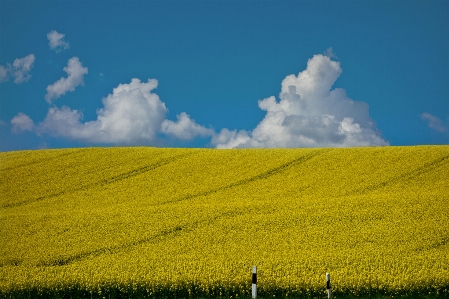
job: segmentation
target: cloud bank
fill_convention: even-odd
[[[60,52],[63,50],[68,49],[70,48],[69,43],[63,40],[63,39],[65,35],[57,32],[56,30],[53,30],[47,34],[47,39],[48,37],[50,49],[57,51],[55,52]]]
[[[287,76],[282,82],[278,102],[274,96],[258,101],[259,108],[266,111],[266,115],[258,125],[252,131],[223,129],[212,138],[212,144],[219,148],[250,147],[342,147],[388,145],[388,142],[383,139],[373,119],[369,116],[369,106],[363,102],[354,101],[347,96],[344,89],[330,89],[342,72],[339,62],[333,61],[328,56],[316,55],[308,61],[306,70],[300,72],[298,76],[292,75]]]
[[[103,98],[103,108],[97,110],[97,116],[95,120],[83,122],[83,113],[66,106],[59,108],[55,106],[50,107],[44,120],[36,124],[27,115],[20,113],[11,120],[13,132],[33,131],[39,135],[46,134],[92,143],[123,144],[159,144],[161,134],[181,140],[190,140],[196,137],[211,137],[211,144],[219,148],[252,147],[338,147],[388,145],[377,128],[375,122],[369,115],[369,108],[366,103],[352,100],[346,94],[345,90],[340,88],[332,89],[334,83],[342,72],[339,62],[331,60],[332,49],[329,49],[327,55],[316,55],[308,61],[306,69],[297,75],[289,75],[283,79],[278,100],[273,96],[258,101],[259,108],[266,112],[265,116],[253,130],[231,130],[224,127],[218,134],[211,128],[207,128],[198,124],[185,111],[179,114],[176,121],[166,119],[167,107],[153,91],[159,83],[153,78],[144,83],[135,77],[129,84],[119,84],[107,97]],[[48,103],[83,83],[83,77],[89,70],[80,63],[78,57],[72,57],[64,69],[68,76],[48,86],[45,98]],[[435,128],[441,130],[441,125],[429,114],[423,114],[422,118]]]
[[[68,75],[67,79],[63,77],[59,79],[59,80],[52,84],[47,86],[46,91],[45,99],[50,105],[53,100],[58,98],[63,95],[69,91],[74,91],[77,86],[83,83],[84,75],[88,73],[88,67],[83,67],[78,57],[73,57],[68,60],[68,65],[63,69]]]
[[[19,59],[19,58],[15,59],[12,65],[7,63],[6,67],[4,66],[0,66],[0,82],[4,82],[9,81],[10,77],[14,78],[14,83],[19,84],[27,81],[32,77],[29,73],[31,69],[34,65],[35,57],[33,53],[29,55],[24,57]]]
[[[128,144],[155,144],[158,140],[158,133],[164,133],[183,140],[193,139],[197,136],[211,136],[214,130],[205,128],[197,124],[184,112],[179,115],[176,123],[165,118],[168,111],[165,105],[152,90],[158,86],[158,80],[150,79],[146,82],[142,82],[134,77],[129,84],[119,84],[103,101],[103,108],[97,110],[97,120],[82,122],[83,114],[66,106],[59,108],[54,106],[50,107],[44,120],[36,125],[27,115],[20,113],[11,120],[13,127],[13,132],[28,131],[34,130],[38,135],[47,134],[91,143]]]

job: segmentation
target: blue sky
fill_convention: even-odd
[[[336,147],[377,145],[449,144],[449,1],[39,1],[0,1],[0,151],[46,148],[145,145],[167,147]]]

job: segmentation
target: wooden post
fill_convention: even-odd
[[[257,298],[257,267],[255,266],[253,266],[252,275],[252,297],[253,299]]]
[[[332,298],[332,295],[330,281],[330,274],[328,273],[326,273],[326,286],[328,294],[328,297],[329,299]]]

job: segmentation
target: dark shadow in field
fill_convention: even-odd
[[[28,204],[48,199],[57,197],[63,195],[73,193],[79,191],[83,191],[88,189],[106,185],[126,179],[133,177],[169,164],[184,157],[196,154],[197,151],[178,155],[170,158],[162,159],[152,164],[141,167],[104,179],[88,184],[54,193],[36,198],[26,200],[19,202],[12,203],[0,206],[0,208],[10,208]]]

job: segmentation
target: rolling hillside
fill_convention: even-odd
[[[0,153],[0,295],[85,294],[98,297],[121,294],[144,297],[247,296],[251,291],[251,267],[257,264],[259,295],[325,296],[325,272],[331,273],[333,292],[337,295],[390,294],[449,294],[449,146],[413,146],[409,147],[378,147],[331,149],[174,149],[141,147],[68,149],[7,152]]]

